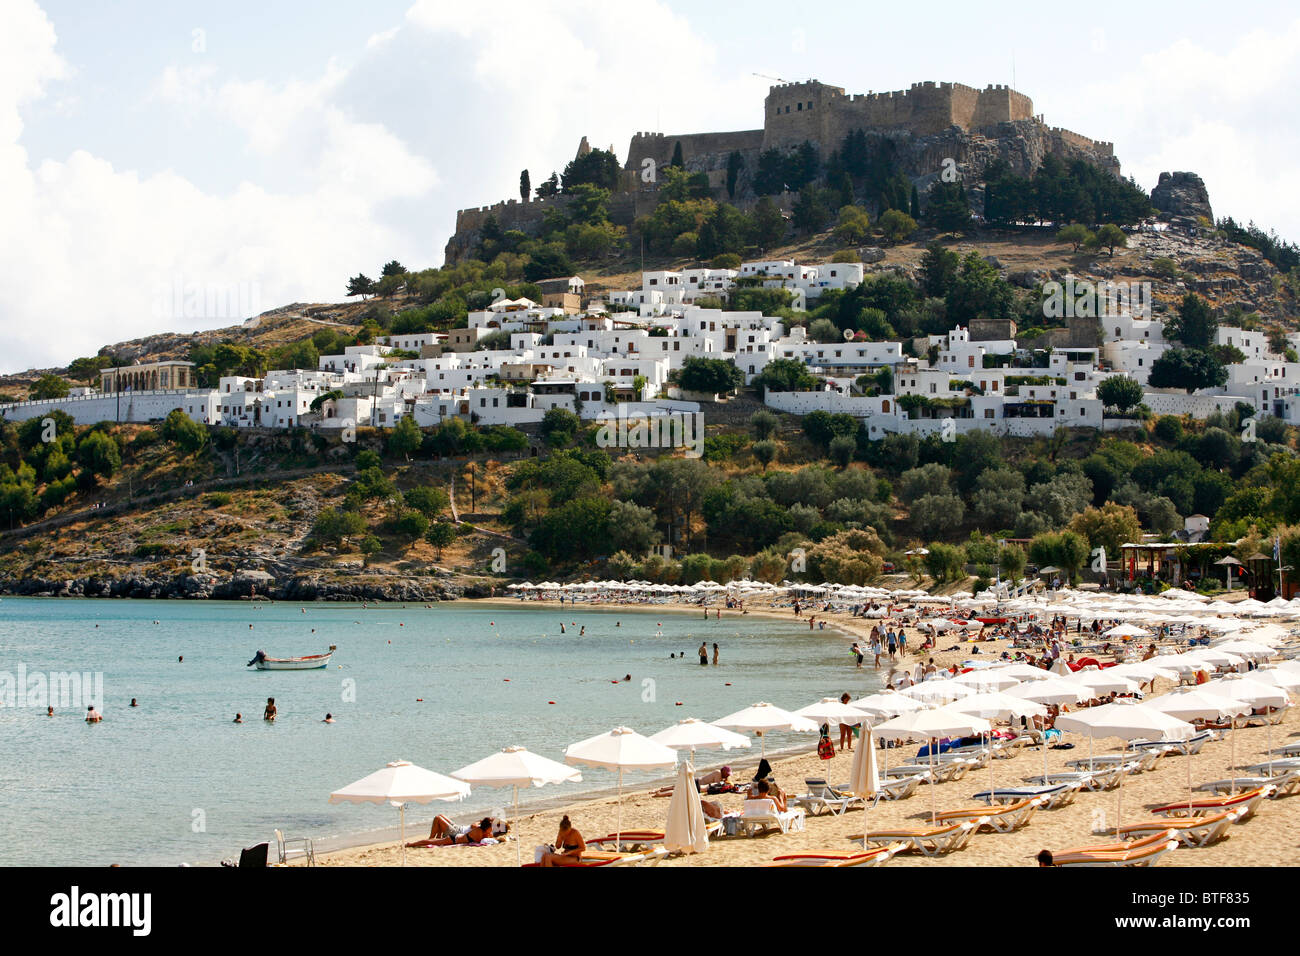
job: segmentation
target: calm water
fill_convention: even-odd
[[[42,707],[0,707],[0,865],[211,863],[283,831],[326,839],[392,826],[397,812],[388,806],[329,805],[328,793],[400,758],[445,774],[513,743],[559,760],[564,746],[622,724],[648,735],[687,715],[712,720],[762,699],[792,709],[831,693],[865,693],[879,686],[871,671],[855,671],[842,638],[783,621],[753,619],[713,621],[685,614],[444,604],[440,606],[270,605],[214,602],[5,599],[0,603],[0,672],[102,671],[104,722],[91,726],[82,719],[86,705],[59,707],[51,720]],[[328,670],[262,673],[244,666],[259,647],[274,657],[324,652],[331,643],[339,647]],[[437,811],[461,815],[508,805],[510,790],[480,789],[463,803],[408,807],[408,821],[418,830]],[[520,801],[569,796],[615,783],[614,773],[583,768],[584,783],[522,792]],[[700,667],[695,652],[701,639],[721,646],[721,667]],[[275,696],[280,717],[273,725],[260,719],[267,696]],[[772,747],[796,743],[788,735],[773,735]],[[338,723],[320,722],[328,710]],[[631,673],[632,683],[610,681]]]

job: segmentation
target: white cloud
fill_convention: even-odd
[[[432,165],[381,124],[356,120],[330,100],[347,73],[331,62],[318,79],[273,85],[260,81],[225,80],[212,68],[164,71],[146,105],[165,122],[229,122],[244,135],[231,154],[251,154],[293,174],[293,187],[274,191],[248,181],[222,193],[204,191],[179,172],[169,170],[143,176],[84,150],[33,164],[22,147],[20,107],[46,94],[49,82],[68,75],[48,20],[32,0],[20,0],[0,36],[0,204],[0,257],[7,275],[0,315],[6,333],[5,369],[59,365],[111,342],[164,330],[185,331],[231,324],[255,312],[296,300],[341,299],[345,278],[378,256],[408,247],[409,239],[384,218],[384,207],[394,200],[417,200],[439,182]],[[226,293],[200,314],[172,308],[193,292]]]
[[[1124,171],[1150,189],[1162,171],[1191,170],[1205,180],[1216,217],[1230,215],[1243,222],[1251,219],[1293,241],[1300,240],[1300,191],[1294,190],[1295,160],[1300,153],[1300,130],[1291,120],[1295,90],[1300,84],[1300,19],[1278,29],[1253,31],[1224,41],[1224,46],[1210,50],[1184,38],[1127,63],[1107,64],[1102,81],[1082,84],[1058,98],[1059,112],[1070,115],[1080,131],[1114,140]]]

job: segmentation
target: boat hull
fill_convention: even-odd
[[[331,654],[315,655],[298,658],[279,659],[275,658],[265,658],[256,662],[255,667],[259,670],[300,670],[319,669],[327,666],[332,656]]]

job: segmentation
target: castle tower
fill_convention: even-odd
[[[584,134],[582,138],[576,154],[575,159],[580,159],[589,154],[592,151],[587,138]]]

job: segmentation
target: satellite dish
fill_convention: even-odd
[[[843,334],[844,340],[847,341],[851,341],[854,337],[854,330],[850,329],[846,329]]]

